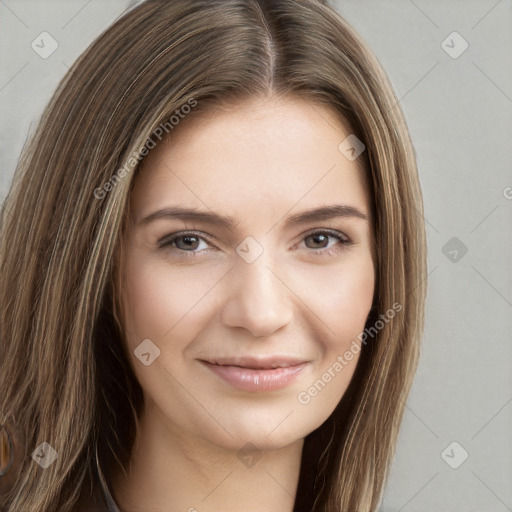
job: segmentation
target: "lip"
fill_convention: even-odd
[[[285,388],[293,383],[304,369],[310,361],[287,357],[256,358],[248,357],[237,357],[235,358],[220,358],[209,360],[200,360],[201,363],[219,377],[237,389],[244,391],[256,392],[280,390]]]

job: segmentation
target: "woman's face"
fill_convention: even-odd
[[[204,114],[175,128],[171,139],[152,150],[145,160],[132,194],[132,221],[127,234],[127,250],[123,268],[125,333],[133,368],[145,394],[145,414],[170,433],[191,435],[225,448],[238,449],[250,442],[260,449],[280,448],[305,437],[326,420],[342,397],[353,374],[359,354],[354,341],[363,329],[373,300],[375,263],[370,202],[366,181],[357,161],[348,160],[337,147],[352,132],[327,109],[301,99],[283,100],[272,98],[248,100],[211,115]]]

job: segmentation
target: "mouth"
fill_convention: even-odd
[[[261,358],[237,357],[235,358],[218,358],[207,360],[199,360],[203,365],[223,380],[235,388],[244,391],[256,392],[260,391],[273,391],[285,388],[291,385],[311,361],[290,357],[277,357]]]

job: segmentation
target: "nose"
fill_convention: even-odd
[[[293,315],[293,304],[287,288],[272,272],[263,261],[259,260],[250,264],[243,262],[233,270],[231,279],[229,283],[229,295],[223,306],[221,313],[221,319],[225,326],[242,328],[248,331],[255,337],[266,337],[290,323]]]

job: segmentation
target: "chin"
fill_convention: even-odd
[[[257,411],[249,411],[249,406],[242,412],[238,409],[231,412],[226,412],[222,424],[227,431],[216,429],[220,436],[215,436],[215,443],[230,449],[238,450],[250,443],[263,451],[280,449],[302,440],[324,422],[330,414],[330,411],[324,411],[322,415],[309,416],[295,404],[291,404],[289,407],[281,406],[264,410],[260,407]],[[211,429],[206,435],[212,436]]]

